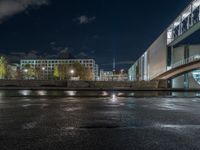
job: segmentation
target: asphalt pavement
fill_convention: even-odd
[[[111,97],[65,97],[50,97],[46,96],[40,97],[22,97],[8,96],[0,97],[0,150],[200,150],[200,98],[157,97],[141,98],[128,97],[128,98],[111,95]]]

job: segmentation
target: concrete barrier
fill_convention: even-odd
[[[157,81],[143,81],[133,82],[125,81],[121,82],[115,81],[65,81],[47,80],[0,80],[0,85],[1,89],[4,87],[10,87],[14,88],[21,87],[33,87],[37,88],[44,87],[49,87],[53,88],[54,86],[55,88],[57,87],[77,89],[101,89],[111,89],[124,88],[137,90],[146,89],[144,90],[153,89],[166,89],[167,87],[167,81],[163,80]]]

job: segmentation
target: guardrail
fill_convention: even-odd
[[[172,65],[170,70],[178,67],[186,64],[194,62],[200,60],[200,55],[193,55],[195,56],[190,56],[189,58],[181,60],[177,62]]]

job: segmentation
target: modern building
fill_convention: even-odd
[[[136,74],[137,70],[136,72],[137,66],[138,65],[133,64],[135,65],[132,65],[128,71],[128,75],[129,81],[136,81],[137,79],[137,72]]]
[[[26,65],[31,65],[34,69],[37,68],[41,68],[43,72],[45,79],[53,79],[53,74],[55,66],[62,64],[72,64],[76,62],[78,62],[87,68],[89,68],[92,72],[93,76],[93,80],[96,80],[98,77],[99,72],[98,70],[98,66],[95,61],[94,59],[23,59],[21,60],[20,61],[20,69],[22,70],[24,69]]]
[[[191,68],[188,72],[187,69],[184,73],[184,68],[189,64],[191,65],[192,62],[197,63],[197,60],[200,60],[200,45],[197,45],[200,43],[199,39],[195,42],[188,42],[189,38],[193,39],[190,37],[200,30],[200,0],[192,0],[191,2],[184,10],[161,34],[148,48],[138,60],[133,64],[129,70],[129,81],[140,81],[144,80],[147,81],[161,79],[168,80],[172,88],[196,88],[196,87],[200,88],[199,79],[199,73],[198,69],[200,69],[200,65],[196,65],[195,68]],[[182,70],[181,75],[178,71]],[[200,37],[197,34],[196,37]]]

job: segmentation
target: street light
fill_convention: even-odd
[[[25,69],[23,70],[25,74],[25,78],[27,78],[28,69]]]
[[[42,67],[43,74],[43,78],[44,80],[44,75],[45,67]]]
[[[70,71],[71,76],[71,80],[75,72],[72,68]]]
[[[27,73],[28,71],[28,69],[24,69],[24,72]]]

